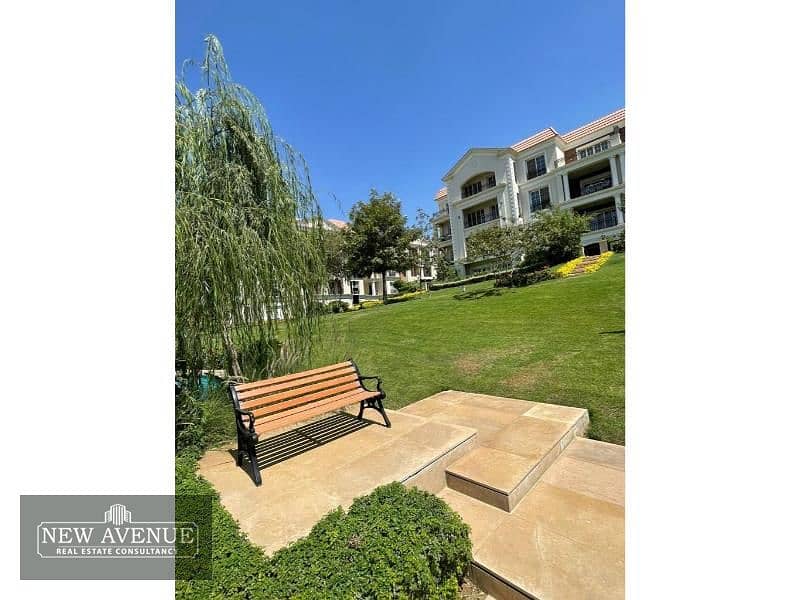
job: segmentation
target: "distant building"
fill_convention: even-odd
[[[369,277],[331,278],[328,282],[328,286],[321,296],[322,301],[327,303],[337,300],[343,301],[352,305],[356,299],[360,302],[366,300],[377,300],[382,298],[381,285],[382,281],[380,273],[373,273]],[[393,283],[399,281],[415,281],[424,286],[436,277],[436,273],[432,258],[433,248],[429,243],[422,240],[416,240],[411,243],[410,248],[412,255],[419,258],[419,264],[403,272],[391,271],[386,272],[386,295],[398,293]],[[343,229],[347,227],[347,222],[335,219],[326,219],[322,226],[327,230]],[[427,266],[421,256],[424,252],[428,253]]]
[[[462,276],[481,272],[491,268],[488,263],[475,260],[467,255],[466,240],[475,231],[494,226],[506,227],[533,221],[543,212],[555,206],[589,216],[589,229],[582,237],[583,252],[588,255],[598,254],[608,248],[609,240],[619,236],[624,229],[625,183],[625,110],[621,109],[562,135],[548,128],[506,148],[470,148],[443,177],[444,186],[434,196],[438,209],[432,217],[435,233],[433,240]]]

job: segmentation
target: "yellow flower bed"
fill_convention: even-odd
[[[565,277],[572,273],[576,266],[582,262],[585,257],[581,256],[568,262],[563,265],[556,270],[556,275],[559,277]]]
[[[583,262],[586,257],[585,256],[581,256],[566,263],[556,270],[556,275],[560,277],[565,277],[573,273],[576,267]],[[583,273],[592,273],[598,270],[614,253],[611,250],[606,252],[602,253],[596,261],[585,266]]]
[[[584,273],[591,273],[596,271],[614,254],[612,251],[608,251],[601,254],[599,259],[595,262],[589,265],[588,264],[584,270]]]

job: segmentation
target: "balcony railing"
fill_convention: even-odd
[[[618,222],[616,210],[610,210],[592,215],[589,221],[589,231],[597,231],[616,226]]]
[[[581,196],[589,195],[598,191],[612,187],[612,179],[610,174],[604,178],[586,185],[581,189]]]
[[[435,239],[440,242],[444,242],[448,241],[452,239],[452,234],[450,233],[446,233],[448,234],[443,234],[437,235]]]
[[[444,216],[449,216],[449,207],[446,207],[448,208],[438,210],[433,213],[432,218],[433,220],[438,219]]]

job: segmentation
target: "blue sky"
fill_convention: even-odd
[[[371,187],[396,193],[412,223],[417,207],[433,212],[433,194],[442,186],[441,177],[470,146],[507,146],[551,125],[562,133],[624,105],[624,1],[546,2],[409,1],[401,2],[340,0],[336,2],[176,0],[176,69],[185,58],[200,58],[205,34],[214,33],[221,40],[233,77],[260,97],[276,132],[303,154],[310,166],[312,183],[326,217],[345,218],[352,203],[367,196]]]

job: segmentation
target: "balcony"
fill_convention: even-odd
[[[448,207],[438,210],[434,212],[431,218],[432,221],[439,221],[449,219],[449,205]]]
[[[589,227],[588,231],[592,232],[617,226],[618,222],[616,210],[612,209],[591,215],[589,222]]]
[[[600,154],[613,147],[621,145],[622,143],[618,135],[613,135],[603,140],[595,141],[590,144],[582,146],[575,149],[575,155],[565,156],[554,159],[554,168],[559,168],[565,165],[588,160],[599,154]]]
[[[472,178],[461,188],[461,200],[480,193],[485,190],[492,188],[496,186],[496,178],[494,173],[484,173]]]
[[[438,243],[442,243],[442,244],[451,242],[452,238],[452,234],[448,232],[449,233],[443,234],[439,234],[434,236],[434,242]]]

